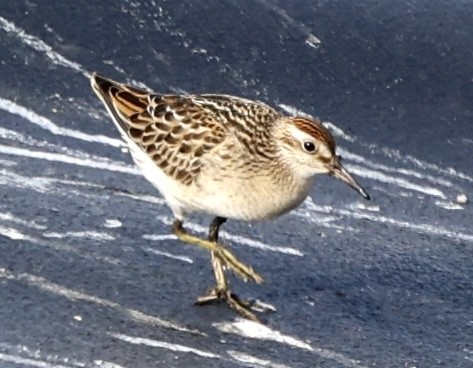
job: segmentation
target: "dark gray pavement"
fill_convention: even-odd
[[[470,1],[236,1],[65,1],[50,3],[34,0],[5,0],[0,3],[0,367],[129,367],[473,367],[473,212],[471,204],[462,205],[462,195],[473,197],[473,8]],[[259,99],[290,113],[300,111],[330,122],[345,163],[375,199],[369,203],[333,178],[321,177],[308,200],[299,209],[275,221],[256,224],[228,222],[224,242],[265,277],[266,284],[258,286],[232,279],[232,285],[242,296],[258,298],[275,306],[278,312],[264,315],[265,327],[241,321],[224,304],[201,308],[193,305],[194,298],[213,283],[208,253],[182,244],[169,235],[171,215],[160,196],[135,169],[112,124],[90,88],[87,76],[92,71],[157,91],[227,93]],[[200,233],[211,219],[195,216],[189,226]]]

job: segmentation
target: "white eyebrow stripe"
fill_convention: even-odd
[[[317,140],[312,136],[301,130],[295,126],[290,126],[290,131],[289,131],[292,137],[301,142],[306,141],[310,141],[316,144],[317,144]]]

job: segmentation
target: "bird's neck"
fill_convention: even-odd
[[[281,191],[286,193],[286,196],[291,198],[296,201],[302,198],[302,201],[308,195],[314,182],[315,175],[307,176],[301,176],[297,175],[288,163],[283,160],[278,159],[268,165],[268,169],[273,173],[270,177],[276,191]]]

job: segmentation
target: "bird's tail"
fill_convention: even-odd
[[[148,100],[149,92],[132,87],[128,85],[122,84],[93,73],[90,79],[92,88],[96,94],[103,103],[112,117],[115,124],[125,138],[129,138],[129,130],[134,126],[134,117],[146,111],[148,104]]]

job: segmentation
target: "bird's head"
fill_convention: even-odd
[[[364,190],[341,164],[341,157],[336,155],[336,147],[334,139],[330,132],[322,123],[303,117],[285,117],[277,121],[275,132],[281,154],[285,162],[296,176],[308,178],[318,174],[328,174],[344,182],[350,186],[366,199],[370,199],[368,193]]]

